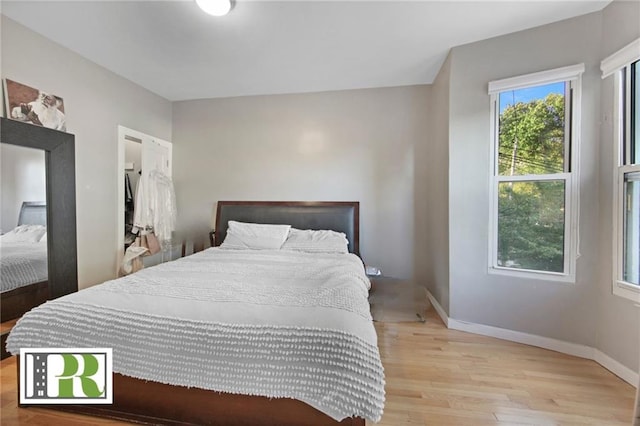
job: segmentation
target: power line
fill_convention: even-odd
[[[540,167],[545,169],[549,169],[557,173],[560,173],[564,170],[560,169],[556,169],[553,164],[548,163],[527,158],[524,158],[520,156],[516,155],[514,160],[518,163],[531,166]],[[499,152],[499,157],[503,158],[510,161],[513,158],[510,154]]]

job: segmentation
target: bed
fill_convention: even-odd
[[[15,239],[8,239],[13,236],[9,233],[0,237],[0,298],[1,302],[0,311],[1,323],[21,316],[32,308],[45,302],[49,298],[48,281],[48,269],[47,242],[46,238],[36,238],[38,241],[15,241]],[[42,232],[46,232],[46,204],[42,202],[23,202],[21,208],[18,221],[18,229],[23,229],[27,226],[44,227]]]
[[[365,425],[365,419],[380,420],[384,404],[384,376],[367,301],[368,283],[358,253],[358,202],[219,202],[216,220],[216,247],[225,241],[228,227],[233,222],[289,224],[299,229],[332,230],[346,234],[349,254],[277,250],[235,250],[217,247],[51,301],[24,316],[13,329],[6,345],[10,352],[17,353],[20,347],[114,347],[114,404],[110,406],[54,406],[59,409],[158,424],[267,425]],[[124,347],[131,336],[136,340],[135,350]],[[193,373],[193,366],[198,366],[198,375]]]

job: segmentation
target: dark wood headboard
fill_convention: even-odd
[[[318,202],[294,201],[218,201],[217,206],[215,233],[215,246],[219,246],[226,236],[229,220],[252,223],[275,224],[288,224],[297,229],[330,230],[344,233],[349,241],[349,251],[359,256],[359,202],[330,202],[326,201]]]

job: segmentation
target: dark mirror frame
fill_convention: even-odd
[[[52,299],[78,291],[76,224],[75,163],[75,139],[74,135],[30,124],[20,122],[0,117],[0,143],[16,145],[45,151],[46,181],[48,273],[49,299]]]

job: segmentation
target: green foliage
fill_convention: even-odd
[[[564,253],[564,207],[565,189],[563,180],[501,182],[499,186],[498,215],[498,262],[501,266],[563,273]],[[544,100],[540,99],[508,106],[500,115],[499,130],[499,153],[498,170],[500,175],[513,175],[563,173],[564,167],[564,95],[550,94]]]
[[[499,187],[498,256],[499,263],[505,266],[527,269],[555,272],[563,272],[564,248],[564,181],[540,181],[536,182],[527,182],[501,183]]]
[[[550,94],[544,99],[534,100],[527,103],[520,102],[509,106],[500,114],[499,130],[499,159],[498,163],[500,175],[513,175],[559,173],[563,172],[564,166],[564,148],[565,100],[562,94]]]

